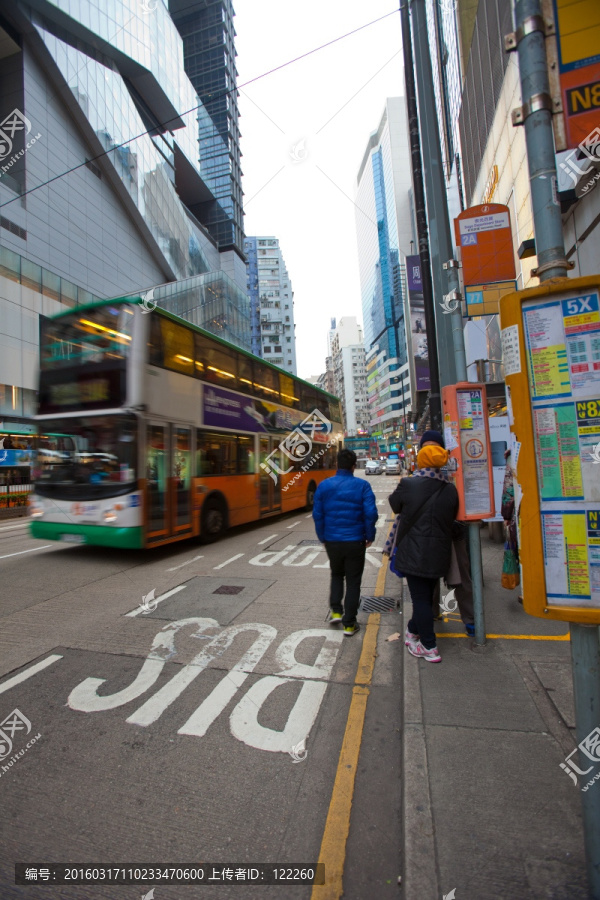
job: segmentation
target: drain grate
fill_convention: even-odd
[[[317,539],[304,539],[299,542],[297,546],[319,546],[319,547],[323,546],[321,542]]]
[[[235,595],[239,593],[244,590],[243,586],[226,585],[222,585],[211,593],[213,594],[228,595]]]
[[[363,612],[392,612],[399,604],[399,600],[395,598],[382,596],[381,597],[369,596],[361,596],[359,609]]]

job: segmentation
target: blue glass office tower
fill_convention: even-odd
[[[204,168],[214,182],[214,199],[199,203],[195,211],[222,249],[235,248],[239,253],[243,253],[243,215],[241,182],[239,117],[236,85],[234,11],[230,0],[169,0],[169,10],[183,41],[185,71],[201,100],[208,117],[199,118],[201,154]],[[213,126],[220,137],[220,142],[214,139]]]
[[[371,432],[384,449],[392,449],[391,445],[412,412],[416,396],[413,357],[409,352],[410,334],[410,316],[406,285],[405,257],[410,254],[413,237],[412,218],[409,199],[411,186],[404,98],[388,98],[378,129],[369,139],[357,177],[356,204],[356,222],[363,316],[367,386]]]

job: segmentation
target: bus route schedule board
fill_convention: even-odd
[[[517,479],[523,493],[519,514],[519,537],[525,611],[531,615],[587,624],[600,624],[600,275],[582,278],[554,280],[540,287],[511,294],[501,299],[501,331],[510,423],[517,457]]]
[[[476,521],[489,518],[495,514],[493,474],[486,393],[485,385],[467,382],[442,387],[445,445],[450,455],[449,470],[459,494],[459,508],[456,518],[461,521]]]

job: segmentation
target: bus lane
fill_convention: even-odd
[[[361,612],[362,631],[352,639],[327,624],[328,564],[308,513],[295,514],[235,532],[216,545],[174,547],[125,573],[138,592],[117,590],[111,602],[107,597],[116,575],[79,590],[83,610],[103,593],[108,603],[94,640],[73,630],[64,645],[57,641],[28,664],[41,666],[28,677],[25,666],[0,678],[0,719],[18,712],[40,738],[0,776],[6,822],[19,823],[5,830],[0,875],[2,897],[64,896],[60,886],[12,885],[14,862],[174,863],[181,864],[317,863],[336,796],[346,813],[351,845],[373,844],[369,862],[359,872],[355,857],[345,860],[344,824],[325,845],[331,867],[345,871],[344,897],[364,897],[365,885],[377,883],[377,896],[385,897],[397,892],[399,837],[394,843],[398,782],[397,659],[385,637],[400,627],[396,613],[387,614],[376,624]],[[143,887],[104,885],[70,886],[69,897],[143,897]],[[328,887],[252,886],[255,897],[329,897]],[[202,884],[179,886],[153,883],[155,899],[212,896],[216,887]],[[369,551],[362,591],[368,595],[382,589],[381,552]],[[361,652],[367,643],[375,667],[370,687],[359,673]],[[24,724],[13,732],[10,761],[32,739]],[[241,897],[238,884],[220,884],[219,896]],[[364,702],[363,727],[352,725],[356,702]],[[86,556],[74,547],[69,567],[86,566]],[[351,792],[340,777],[340,767],[353,768]],[[382,763],[394,784],[393,790],[377,768]],[[385,520],[374,547],[383,546]],[[380,818],[387,805],[390,823]]]

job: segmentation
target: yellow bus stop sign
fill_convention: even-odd
[[[555,279],[539,287],[506,295],[500,301],[501,330],[510,422],[514,437],[518,482],[523,493],[519,511],[519,546],[525,612],[531,615],[588,624],[600,624],[600,275],[573,279]]]

